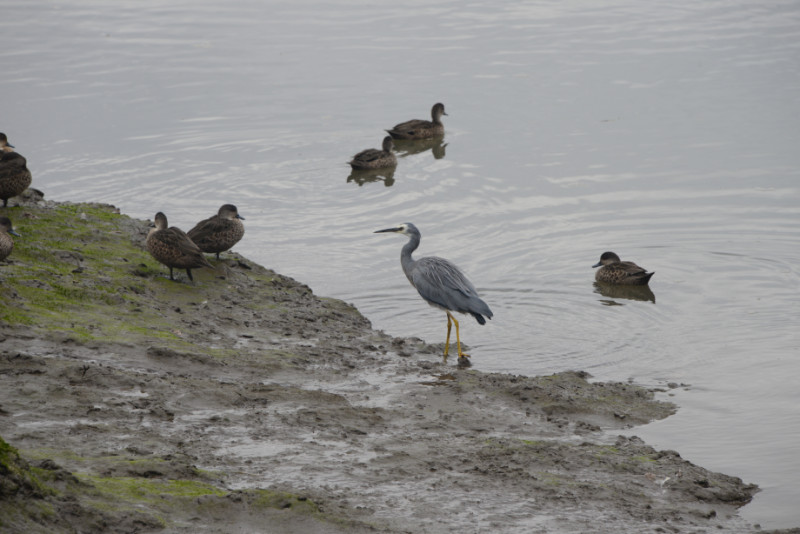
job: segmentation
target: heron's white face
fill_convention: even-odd
[[[394,227],[376,231],[375,233],[385,233],[389,232],[393,233],[397,233],[408,236],[411,236],[414,232],[410,229],[414,226],[410,223],[403,223]]]

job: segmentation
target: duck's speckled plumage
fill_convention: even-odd
[[[170,279],[173,280],[173,268],[185,269],[190,280],[193,280],[191,269],[203,267],[212,267],[206,259],[198,246],[183,231],[176,227],[168,228],[167,218],[161,211],[155,215],[155,227],[151,229],[146,239],[146,247],[148,251],[157,261],[169,267],[170,271]]]
[[[0,145],[2,145],[2,150],[0,150],[0,197],[3,201],[3,207],[7,207],[8,199],[19,195],[29,187],[32,181],[32,176],[26,165],[27,163],[25,158],[19,154],[13,151],[13,145],[8,144],[6,134],[0,134]]]
[[[441,115],[447,115],[443,103],[436,103],[431,110],[432,121],[416,119],[401,123],[386,131],[395,139],[424,139],[443,135],[445,130],[441,121]]]
[[[391,136],[386,136],[383,141],[382,145],[382,149],[367,149],[357,153],[349,163],[353,169],[375,169],[397,166],[397,160],[395,155],[392,151],[393,147],[393,141]]]
[[[10,235],[14,235],[19,237],[19,234],[14,231],[12,223],[8,217],[0,217],[0,261],[4,260],[12,253],[14,242]]]
[[[243,223],[244,217],[239,216],[237,207],[231,204],[226,204],[220,207],[217,214],[198,223],[187,234],[192,241],[204,252],[217,254],[215,259],[219,259],[219,254],[230,249],[241,240],[245,232]]]
[[[601,256],[599,262],[592,267],[594,268],[601,267],[595,274],[596,281],[605,283],[623,285],[647,285],[654,272],[648,272],[643,268],[630,261],[621,261],[618,255],[613,252],[604,252]]]

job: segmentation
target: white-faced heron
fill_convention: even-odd
[[[446,342],[444,352],[445,360],[448,356],[451,322],[455,324],[459,359],[469,356],[462,352],[460,344],[459,324],[451,312],[458,312],[472,315],[482,326],[486,322],[484,317],[491,319],[493,313],[485,302],[480,298],[474,286],[454,264],[440,257],[424,257],[414,261],[412,254],[420,244],[421,234],[413,223],[404,223],[394,227],[376,231],[375,233],[393,232],[408,236],[409,240],[401,250],[401,266],[410,283],[416,288],[422,298],[429,304],[445,311],[448,319]]]

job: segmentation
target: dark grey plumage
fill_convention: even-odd
[[[356,154],[349,163],[353,169],[375,169],[389,167],[397,166],[397,161],[396,157],[392,151],[393,147],[393,141],[391,136],[386,136],[383,141],[381,150],[375,149],[366,149]]]
[[[10,255],[13,249],[14,242],[10,235],[21,237],[13,228],[11,220],[7,217],[0,217],[0,261],[4,260]]]
[[[449,349],[449,339],[452,321],[456,327],[458,358],[469,356],[462,352],[460,344],[459,324],[450,312],[453,311],[472,315],[482,326],[486,322],[484,317],[491,319],[493,314],[489,307],[478,295],[476,288],[454,264],[440,257],[424,257],[414,261],[412,254],[419,246],[421,238],[419,230],[411,223],[404,223],[396,227],[377,231],[374,233],[393,232],[408,236],[409,240],[401,250],[401,266],[408,279],[425,301],[432,306],[445,310],[448,318],[448,328],[444,354],[446,359]]]
[[[592,266],[594,268],[601,267],[595,274],[596,281],[610,284],[629,285],[647,285],[654,272],[648,272],[643,268],[630,261],[621,261],[618,255],[613,252],[604,252],[601,256],[599,262]]]
[[[212,267],[206,259],[198,246],[183,231],[176,227],[168,228],[167,218],[161,211],[155,215],[154,226],[150,231],[146,239],[146,247],[149,253],[159,262],[169,267],[170,271],[170,279],[173,280],[173,268],[185,269],[190,280],[194,281],[190,269],[205,267]]]
[[[447,115],[443,103],[436,103],[431,110],[432,121],[415,119],[395,125],[392,129],[386,130],[394,139],[423,139],[443,135],[445,130],[441,121],[441,115]]]
[[[244,226],[241,221],[245,218],[240,216],[237,207],[231,204],[226,204],[220,207],[217,214],[198,223],[186,235],[204,252],[216,254],[218,260],[220,253],[228,250],[241,240],[245,232]]]
[[[1,147],[0,152],[0,197],[3,201],[3,207],[7,207],[8,199],[19,195],[29,187],[32,181],[32,176],[27,167],[26,159],[21,155],[13,151],[13,145],[8,144],[5,134],[1,134],[0,143]]]

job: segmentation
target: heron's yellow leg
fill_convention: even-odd
[[[446,341],[444,351],[444,355],[445,361],[447,357],[449,352],[449,342],[451,330],[451,316],[449,312],[446,312],[448,317]]]
[[[449,341],[450,319],[455,324],[456,332],[457,344],[458,358],[466,358],[470,356],[462,352],[460,344],[460,337],[459,324],[455,317],[454,317],[447,311],[448,319],[448,345]]]

